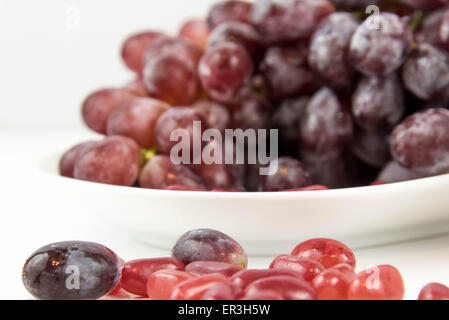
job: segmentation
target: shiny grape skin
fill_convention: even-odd
[[[248,129],[265,129],[269,128],[270,124],[270,106],[268,101],[260,97],[254,96],[249,98],[245,99],[235,107],[232,111],[232,123],[234,128],[242,129],[244,131]]]
[[[412,171],[403,167],[394,161],[390,161],[390,162],[386,164],[379,174],[376,180],[379,181],[383,181],[387,183],[391,183],[407,181],[419,179],[424,178],[429,176],[427,175],[419,174]]]
[[[172,250],[172,256],[177,258],[187,264],[197,261],[214,261],[230,263],[245,269],[248,264],[248,258],[243,248],[233,239],[227,235],[218,231],[209,229],[198,229],[187,232],[178,239]]]
[[[280,146],[282,151],[291,153],[292,151],[297,149],[297,143],[299,139],[299,128],[301,120],[309,101],[308,96],[300,96],[298,97],[290,98],[282,101],[278,108],[272,113],[272,128],[279,130],[279,138]],[[294,151],[293,155],[297,154]]]
[[[316,291],[318,301],[319,300],[348,300],[348,293],[349,287],[351,283],[355,277],[355,273],[353,276],[349,276],[333,268],[329,268],[314,278],[312,284]]]
[[[203,295],[201,300],[239,300],[236,298],[238,298],[241,293],[241,292],[240,288],[233,284],[228,282],[222,282],[214,285],[207,290]]]
[[[356,264],[354,253],[345,245],[337,240],[321,238],[317,238],[315,239],[311,239],[301,243],[294,248],[291,255],[302,258],[312,259],[319,262],[326,268],[330,268],[343,263],[355,268]]]
[[[208,23],[211,29],[213,29],[219,25],[225,22],[233,21],[245,23],[250,23],[250,15],[252,7],[252,4],[246,1],[240,1],[230,0],[228,1],[223,1],[219,2],[212,7],[209,12],[208,17]]]
[[[410,47],[412,35],[406,23],[398,16],[392,13],[384,12],[376,16],[371,16],[367,19],[358,27],[353,36],[351,41],[349,55],[350,61],[358,71],[367,76],[384,76],[389,74],[398,69],[402,64]],[[376,20],[380,29],[374,29]]]
[[[222,133],[226,129],[230,128],[231,115],[228,109],[223,105],[218,103],[211,100],[202,100],[197,102],[191,107],[201,114],[206,122],[208,127],[220,130]]]
[[[227,41],[234,42],[244,47],[254,60],[259,61],[262,57],[264,53],[265,48],[263,44],[263,40],[257,32],[251,25],[239,22],[226,22],[221,24],[214,29],[210,35],[208,42],[208,46],[211,47],[219,43]]]
[[[164,102],[149,98],[136,98],[123,104],[113,112],[109,118],[107,126],[107,135],[119,135],[128,137],[134,140],[143,148],[151,149],[155,143],[154,131],[157,121],[162,114],[171,107],[171,106]]]
[[[272,277],[264,278],[251,283],[245,290],[243,294],[243,299],[250,299],[254,296],[257,296],[261,293],[271,292],[280,294],[284,300],[316,300],[316,294],[314,288],[307,282],[300,278],[295,279],[289,276],[274,276]]]
[[[419,295],[418,300],[449,300],[449,289],[447,286],[437,283],[431,283],[427,285],[426,285],[421,291]]]
[[[316,77],[309,68],[307,62],[308,51],[306,47],[299,45],[300,46],[276,47],[270,47],[267,51],[263,60],[260,65],[260,69],[266,80],[270,95],[275,98],[279,98],[288,97],[293,95],[308,94],[313,92],[317,87]]]
[[[211,261],[196,261],[191,263],[186,266],[185,271],[191,274],[198,276],[202,276],[208,274],[220,274],[228,278],[229,278],[236,273],[242,270],[242,268],[233,264],[223,262]]]
[[[308,56],[308,62],[311,68],[327,83],[331,86],[337,88],[345,88],[351,85],[354,73],[352,67],[348,61],[348,51],[352,36],[359,24],[357,20],[349,13],[345,12],[337,12],[332,14],[323,21],[312,36]]]
[[[355,135],[354,139],[351,146],[351,152],[362,161],[370,166],[378,168],[382,168],[391,158],[389,144],[389,137],[381,132],[374,131],[372,132],[362,130],[358,130]]]
[[[23,268],[22,275],[22,280],[25,287],[32,295],[39,299],[66,300],[91,299],[98,299],[107,294],[115,288],[120,281],[121,271],[121,265],[120,260],[116,254],[104,246],[95,243],[76,241],[68,241],[51,244],[43,247],[34,252],[27,260]],[[70,285],[77,285],[76,277],[77,273],[76,267],[79,271],[79,289],[71,289]]]
[[[184,165],[174,165],[169,156],[161,155],[157,155],[147,162],[141,171],[139,178],[139,184],[141,188],[158,189],[165,189],[170,186],[179,185],[186,187],[205,190],[207,188],[202,179],[198,176],[188,167]]]
[[[240,90],[247,86],[250,82],[254,67],[251,57],[243,47],[233,42],[222,42],[208,49],[200,61],[198,68],[198,74],[203,88],[208,95],[215,100],[225,103],[235,103]]]
[[[185,39],[190,41],[196,44],[200,48],[205,49],[207,44],[209,35],[210,33],[210,29],[207,22],[203,19],[193,19],[185,22],[180,29],[179,34],[179,38]]]
[[[253,269],[243,270],[239,272],[234,274],[230,279],[231,283],[237,286],[243,290],[247,288],[251,284],[256,281],[262,279],[277,276],[286,276],[291,277],[295,279],[301,279],[301,274],[297,272],[290,269],[280,268],[282,269]]]
[[[449,55],[441,50],[428,44],[419,44],[410,54],[404,64],[402,71],[402,75],[404,86],[417,97],[424,100],[435,100],[443,97],[449,87]]]
[[[390,131],[401,119],[405,112],[404,93],[396,73],[393,73],[385,77],[361,77],[352,98],[352,112],[354,120],[359,126],[368,131]]]
[[[150,31],[151,32],[144,32],[133,35],[126,39],[122,47],[121,54],[122,58],[129,69],[139,74],[142,72],[143,68],[144,60],[144,56],[145,52],[148,48],[155,40],[164,35],[162,33]]]
[[[329,0],[258,0],[253,6],[251,17],[251,22],[259,32],[267,43],[274,44],[293,42],[308,39],[321,21],[336,10],[333,5]]]
[[[144,68],[143,75],[143,79],[145,87],[151,97],[164,101],[172,105],[188,105],[193,102],[197,94],[198,86],[198,81],[195,66],[188,60],[184,60],[174,54],[163,54],[152,59],[148,60]]]
[[[110,136],[88,148],[83,151],[77,158],[74,169],[74,178],[93,182],[123,186],[132,186],[137,179],[139,172],[141,161],[141,157],[140,148],[134,140],[120,136]]]
[[[311,181],[308,173],[301,162],[293,158],[289,157],[280,157],[277,162],[278,168],[276,172],[272,175],[261,176],[260,179],[259,191],[272,192],[294,189],[305,187],[310,185]]]
[[[415,33],[415,39],[417,43],[427,43],[437,47],[441,47],[442,45],[440,35],[442,24],[442,20],[444,15],[446,11],[445,8],[442,8],[429,13],[424,19]]]
[[[351,116],[342,106],[339,101],[337,96],[329,89],[325,87],[318,91],[311,99],[302,118],[300,128],[300,150],[304,150],[318,155],[339,154],[344,148],[352,139],[354,130]]]
[[[82,153],[85,149],[90,147],[96,143],[97,142],[88,141],[90,142],[86,142],[78,144],[74,146],[64,153],[64,154],[61,158],[59,164],[59,172],[61,176],[64,176],[69,178],[73,178],[74,171],[74,167],[77,159],[80,153]]]
[[[193,150],[193,136],[194,122],[199,121],[201,124],[201,135],[207,129],[207,125],[206,121],[198,111],[191,107],[172,107],[163,113],[159,118],[156,124],[155,131],[155,140],[159,151],[164,154],[170,154],[172,148],[180,142],[176,141],[171,141],[170,137],[173,131],[179,129],[186,130],[191,139],[188,141],[183,141],[181,145],[185,146],[188,150]]]
[[[123,103],[132,99],[136,96],[129,91],[124,89],[109,88],[107,89],[102,89],[94,92],[88,96],[82,105],[82,116],[84,121],[89,128],[101,134],[106,134],[107,122],[111,113]]]
[[[437,109],[429,109],[415,113],[406,119],[395,128],[390,139],[391,150],[393,157],[398,163],[406,168],[421,174],[433,175],[447,172],[449,168],[449,110],[439,108]]]

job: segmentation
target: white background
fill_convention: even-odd
[[[119,1],[93,0],[0,0],[0,212],[2,219],[0,223],[0,269],[2,276],[2,288],[0,298],[30,298],[22,286],[20,277],[21,267],[28,255],[37,248],[50,242],[74,239],[97,241],[108,245],[126,259],[157,256],[169,254],[136,244],[125,231],[111,228],[104,222],[95,217],[95,207],[89,212],[80,212],[76,206],[68,206],[62,210],[55,210],[50,202],[46,202],[51,191],[45,188],[45,183],[37,173],[36,163],[49,154],[65,149],[77,142],[92,137],[92,133],[85,129],[80,119],[80,105],[85,96],[94,89],[106,86],[119,86],[133,79],[133,75],[124,68],[119,56],[119,49],[124,38],[129,34],[139,30],[156,29],[175,32],[183,20],[189,17],[203,16],[213,0],[123,0]],[[377,264],[392,263],[400,269],[406,281],[407,298],[416,298],[420,288],[428,282],[433,281],[449,282],[449,237],[444,237],[357,251],[360,269]],[[272,257],[250,259],[250,267],[266,267]],[[79,29],[68,28],[68,24],[79,11]]]

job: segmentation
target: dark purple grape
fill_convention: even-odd
[[[194,173],[189,167],[181,164],[177,165],[173,164],[169,156],[161,155],[157,155],[148,161],[140,173],[139,182],[140,187],[152,189],[165,189],[170,186],[178,185],[186,187],[190,187],[196,189],[207,189],[201,178]]]
[[[126,137],[116,136],[111,136],[83,150],[79,155],[76,161],[74,169],[74,177],[77,179],[108,184],[126,186],[132,186],[137,179],[140,167],[141,155],[139,146],[133,140]]]
[[[360,79],[356,90],[352,98],[352,112],[355,122],[361,127],[369,131],[387,131],[400,121],[405,112],[404,97],[403,90],[396,74],[393,73],[385,77],[364,77]]]
[[[344,157],[340,154],[327,156],[318,156],[314,154],[306,152],[301,152],[301,159],[311,179],[311,184],[316,185],[322,185],[331,188],[343,188],[351,186],[352,182],[352,178],[348,172]]]
[[[353,125],[351,116],[342,106],[339,101],[337,96],[328,88],[321,88],[311,99],[302,118],[300,128],[300,149],[320,155],[335,154],[340,153],[351,140],[353,136]]]
[[[442,6],[445,4],[447,4],[447,0],[398,0],[401,2],[409,6],[414,9],[434,9],[438,7]]]
[[[309,97],[298,97],[296,98],[291,98],[283,101],[280,105],[274,112],[272,116],[272,127],[279,130],[279,136],[280,146],[285,150],[296,150],[299,137],[299,129],[301,120],[309,101]]]
[[[155,140],[159,151],[165,154],[170,154],[173,147],[181,142],[181,146],[187,150],[193,150],[194,126],[194,122],[200,122],[201,126],[201,129],[198,133],[201,139],[202,134],[207,128],[207,123],[200,113],[191,107],[173,107],[164,112],[157,121],[155,129]],[[190,138],[191,140],[179,142],[179,140],[172,140],[171,137],[173,130],[181,129],[185,130]]]
[[[136,98],[125,103],[113,112],[109,118],[107,128],[107,135],[119,135],[128,137],[133,139],[143,148],[151,149],[155,143],[155,139],[154,134],[156,123],[159,118],[170,106],[164,102],[149,98]]]
[[[412,35],[410,30],[407,25],[400,17],[392,13],[384,12],[377,15],[373,15],[366,19],[357,29],[352,38],[349,53],[351,62],[358,71],[368,76],[384,76],[389,74],[398,69],[403,63],[410,46]]]
[[[419,174],[405,168],[399,165],[396,161],[391,161],[386,164],[378,176],[376,181],[381,181],[389,183],[401,182],[406,181],[418,179],[427,177],[427,175]]]
[[[449,10],[446,10],[442,16],[441,21],[441,23],[439,31],[439,39],[446,50],[449,50]]]
[[[79,155],[87,148],[88,148],[95,144],[97,142],[88,141],[90,142],[86,142],[78,144],[74,146],[65,153],[61,158],[59,164],[59,172],[61,176],[70,177],[68,178],[73,178],[74,171],[74,167]]]
[[[416,96],[424,100],[432,100],[440,98],[444,95],[449,85],[449,56],[444,52],[428,44],[419,44],[411,53],[405,62],[402,72],[403,81],[406,88]]]
[[[240,45],[230,42],[222,42],[208,49],[202,58],[199,64],[198,72],[203,88],[209,96],[218,101],[225,103],[232,103],[236,101],[239,91],[249,84],[254,67],[251,58],[246,50]]]
[[[111,113],[118,107],[125,102],[136,97],[129,90],[109,88],[111,89],[104,89],[96,91],[87,97],[82,106],[82,114],[84,121],[89,128],[101,134],[106,134],[107,122]]]
[[[272,47],[268,49],[264,58],[260,66],[260,69],[266,80],[270,95],[276,98],[281,98],[295,95],[312,93],[318,86],[316,81],[316,77],[309,69],[307,61],[308,52],[306,47],[302,46],[293,46],[289,47]]]
[[[220,25],[213,30],[209,37],[208,46],[211,47],[219,43],[228,41],[237,43],[244,47],[251,56],[257,61],[261,59],[263,55],[264,51],[263,41],[260,36],[257,32],[251,25],[243,23],[237,22],[227,22]]]
[[[301,162],[291,157],[281,157],[276,161],[271,163],[270,166],[274,171],[272,175],[265,175],[260,177],[259,191],[271,192],[296,189],[311,185],[311,181],[308,173]]]
[[[380,168],[384,166],[386,162],[391,158],[390,153],[388,139],[387,135],[377,132],[373,132],[362,130],[358,130],[355,135],[351,148],[352,152],[362,161],[367,164],[373,167]]]
[[[151,32],[144,32],[133,35],[126,39],[122,47],[121,54],[122,58],[129,69],[139,74],[143,71],[144,55],[149,46],[157,39],[165,35],[159,32]]]
[[[424,174],[431,175],[447,172],[449,168],[449,110],[438,108],[440,109],[429,109],[415,113],[406,119],[395,128],[390,139],[391,151],[395,160],[402,166],[415,172]]]
[[[308,39],[322,20],[335,11],[333,4],[327,0],[259,0],[254,4],[251,16],[252,23],[261,34],[264,40],[270,44],[278,43],[294,42],[298,40],[304,40]]]
[[[415,39],[417,43],[427,43],[439,47],[443,44],[441,44],[440,34],[442,23],[442,19],[446,11],[444,8],[439,10],[435,10],[425,17],[415,34]]]
[[[268,102],[264,99],[260,97],[254,96],[253,97],[243,100],[237,107],[233,109],[232,116],[232,123],[234,128],[242,129],[244,131],[248,129],[266,129],[269,127],[270,115],[270,106]]]
[[[182,261],[187,265],[190,263],[197,261],[211,261],[224,262],[236,265],[242,268],[246,268],[248,263],[247,255],[242,247],[233,239],[227,235],[218,231],[207,229],[198,229],[187,232],[178,239],[172,250],[172,256]]]
[[[332,0],[332,1],[338,9],[343,9],[348,10],[348,9],[352,10],[357,9],[364,9],[370,5],[377,5],[379,2],[379,0]]]
[[[208,24],[206,20],[202,19],[193,19],[185,22],[180,29],[179,34],[179,38],[188,40],[195,44],[200,48],[205,49],[207,44],[208,38],[210,33],[210,29]]]
[[[41,248],[34,252],[26,261],[22,273],[22,280],[25,287],[34,297],[44,300],[65,300],[98,299],[107,294],[115,288],[120,281],[121,273],[121,263],[119,258],[114,252],[103,246],[95,243],[76,241],[67,241],[48,245]]]
[[[337,88],[343,88],[347,87],[351,84],[354,72],[348,61],[348,56],[349,46],[353,35],[359,24],[357,20],[349,13],[345,12],[335,12],[325,19],[315,32],[311,40],[308,56],[308,61],[311,69],[318,73],[318,75],[330,85]]]
[[[208,18],[208,22],[211,29],[213,29],[222,23],[231,21],[235,21],[245,23],[250,23],[250,15],[252,7],[251,3],[244,1],[239,1],[229,0],[227,1],[222,1],[214,5],[209,12]]]
[[[230,128],[231,116],[229,110],[224,106],[220,104],[210,100],[204,100],[196,102],[192,107],[201,114],[205,120],[209,128],[214,128],[224,132],[225,129]]]
[[[143,74],[143,79],[146,89],[151,97],[164,101],[172,105],[188,105],[193,102],[197,94],[198,83],[195,66],[187,59],[181,59],[178,55],[172,54],[163,54],[154,58],[147,60]]]

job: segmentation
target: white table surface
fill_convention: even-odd
[[[49,243],[67,240],[81,240],[94,241],[107,245],[125,259],[166,256],[170,253],[136,243],[126,231],[111,227],[94,216],[79,212],[77,208],[69,207],[63,212],[52,210],[51,206],[38,201],[43,183],[36,174],[36,162],[50,155],[65,149],[78,142],[95,137],[86,130],[80,130],[76,132],[53,131],[45,132],[31,132],[0,131],[0,212],[2,219],[0,226],[0,236],[2,287],[0,291],[0,299],[30,299],[21,282],[21,268],[27,257],[36,249]],[[356,254],[359,270],[379,264],[392,264],[400,270],[405,281],[407,299],[416,299],[421,288],[427,283],[436,281],[449,285],[449,234],[436,237],[373,248],[357,250]],[[273,257],[249,257],[250,268],[266,268]]]

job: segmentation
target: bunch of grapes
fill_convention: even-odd
[[[258,191],[318,190],[403,181],[447,173],[449,167],[449,0],[257,0],[253,2],[232,0],[219,2],[211,8],[207,18],[187,21],[175,37],[151,30],[130,36],[123,45],[122,56],[127,67],[135,73],[135,80],[121,88],[106,88],[92,93],[82,105],[83,119],[89,128],[107,137],[101,141],[85,142],[70,149],[61,159],[60,171],[63,176],[107,184],[171,190]],[[208,129],[216,129],[223,133],[227,129],[278,129],[279,158],[273,175],[260,177],[257,173],[264,163],[229,163],[224,161],[229,150],[223,146],[213,148],[218,141],[200,142],[200,147],[224,151],[213,155],[223,161],[210,164],[195,161],[194,122],[201,122],[200,135]],[[189,150],[191,163],[173,163],[170,154],[176,146],[180,150]],[[183,129],[188,138],[180,145],[171,138],[176,129]],[[246,142],[245,147],[257,149],[259,145]],[[232,149],[239,147],[238,141],[231,141]]]

